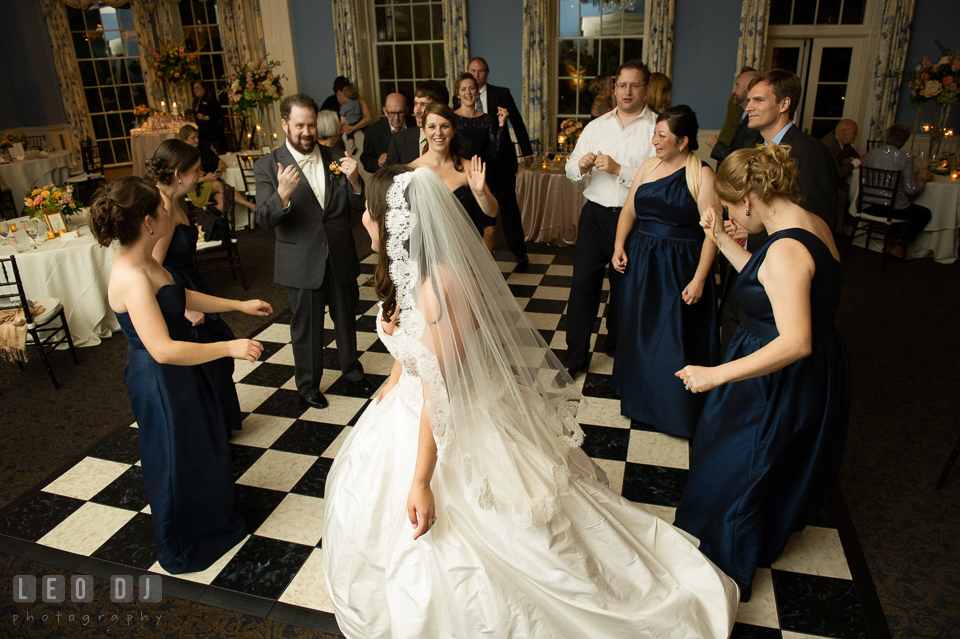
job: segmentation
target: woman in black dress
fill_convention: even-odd
[[[206,83],[202,81],[197,81],[192,85],[194,97],[193,109],[201,141],[212,146],[220,152],[227,152],[227,143],[222,120],[222,108],[217,97],[216,93],[210,91]]]
[[[460,134],[468,139],[472,145],[472,153],[479,156],[483,162],[490,163],[496,160],[498,147],[503,136],[507,135],[506,128],[506,121],[509,114],[505,108],[499,106],[497,116],[479,111],[476,107],[479,96],[479,88],[475,78],[469,73],[463,73],[457,79],[455,85],[455,94],[460,100],[460,106],[455,112],[458,117],[457,128]]]

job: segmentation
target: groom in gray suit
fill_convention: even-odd
[[[286,286],[292,307],[291,331],[297,390],[305,403],[316,408],[327,408],[328,402],[319,389],[323,368],[323,332],[325,308],[329,305],[343,377],[352,384],[352,390],[367,397],[374,391],[373,386],[365,377],[357,356],[356,315],[360,269],[351,227],[351,212],[363,212],[365,204],[362,182],[357,171],[357,161],[348,154],[341,158],[339,152],[317,143],[317,103],[307,95],[298,94],[285,97],[281,104],[281,123],[286,136],[285,144],[256,162],[254,167],[256,178],[257,221],[262,227],[275,229],[277,240],[275,255],[275,282]],[[340,171],[339,176],[329,167],[338,160]]]

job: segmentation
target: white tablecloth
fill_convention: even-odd
[[[957,260],[960,247],[960,180],[953,180],[944,176],[936,176],[932,181],[926,184],[922,192],[911,201],[930,210],[932,217],[916,240],[908,246],[908,255],[915,258],[932,257],[938,262],[948,264]],[[856,211],[856,200],[859,188],[859,169],[855,169],[850,178],[850,213]],[[882,247],[882,241],[872,239],[870,249],[880,251]],[[864,238],[857,238],[857,246],[863,246]]]
[[[120,328],[115,315],[107,303],[107,287],[117,245],[105,248],[98,245],[87,226],[78,227],[82,236],[66,241],[61,238],[45,241],[36,249],[28,247],[23,253],[16,254],[13,246],[0,245],[0,255],[15,254],[26,294],[29,298],[56,297],[63,303],[74,346],[94,346]],[[21,229],[15,232],[19,242],[30,243],[25,231]],[[68,227],[73,228],[77,221],[87,221],[68,218]]]
[[[227,153],[220,156],[221,159],[227,166],[221,178],[226,184],[233,186],[236,191],[240,193],[245,193],[245,186],[237,157],[235,153]],[[245,207],[235,204],[234,210],[237,229],[250,227],[250,220],[254,214],[250,210]],[[255,203],[254,199],[248,198],[250,201]]]
[[[22,212],[24,205],[24,199],[26,191],[33,188],[34,182],[45,174],[60,169],[64,169],[64,174],[59,179],[55,175],[51,181],[62,183],[69,174],[70,160],[70,152],[65,150],[51,152],[46,158],[37,158],[30,160],[21,160],[0,164],[0,181],[7,188],[11,189],[16,209],[18,213]]]
[[[586,201],[582,193],[586,182],[573,183],[566,176],[562,166],[545,170],[528,168],[520,166],[518,170],[516,192],[526,241],[562,246],[570,246],[576,243],[578,222],[581,210]]]

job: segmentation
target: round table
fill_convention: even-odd
[[[907,254],[913,258],[932,257],[937,262],[948,264],[957,261],[960,247],[960,180],[952,180],[947,176],[935,176],[916,197],[911,198],[912,202],[930,209],[932,218],[914,242],[907,247]],[[859,188],[859,167],[852,172],[850,179],[850,213],[856,212],[856,201]],[[881,251],[882,244],[880,240],[872,239],[870,249]],[[863,246],[864,238],[859,237],[855,243],[859,246]]]
[[[46,157],[37,157],[33,159],[15,160],[0,165],[0,180],[6,188],[11,189],[15,206],[18,214],[23,212],[25,193],[34,187],[34,182],[48,173],[58,172],[62,175],[53,175],[49,181],[62,184],[68,176],[69,168],[72,164],[69,151],[65,150],[53,151]]]
[[[70,239],[62,237],[42,242],[37,248],[30,247],[26,232],[19,227],[15,234],[19,242],[27,244],[28,248],[23,253],[15,253],[15,248],[8,244],[0,245],[0,255],[15,254],[24,289],[29,298],[57,297],[63,305],[73,341],[76,347],[94,346],[120,328],[115,315],[107,303],[107,287],[114,257],[119,244],[103,247],[95,241],[88,226],[77,226],[87,223],[87,218],[79,215],[68,217],[68,228],[80,230],[80,238],[74,233]],[[4,223],[22,222],[26,217]]]
[[[185,120],[168,125],[161,129],[147,129],[135,128],[130,130],[131,138],[132,169],[135,176],[144,177],[146,172],[145,162],[152,157],[159,146],[164,140],[177,138],[181,126],[188,124]]]
[[[559,246],[570,246],[576,243],[578,222],[581,210],[586,201],[583,195],[585,182],[573,183],[566,177],[563,165],[548,165],[548,169],[519,167],[516,190],[518,203],[521,211],[525,240],[540,243]]]

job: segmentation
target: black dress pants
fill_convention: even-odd
[[[899,232],[905,235],[908,242],[914,242],[919,234],[929,222],[932,216],[931,211],[927,208],[910,202],[906,209],[895,209],[892,219],[903,220],[907,220],[905,227]],[[875,205],[866,208],[864,212],[873,215],[885,217],[887,213],[886,207]],[[893,233],[897,233],[896,226]]]
[[[610,294],[606,308],[607,328],[607,341],[615,343],[617,338],[618,301],[621,276],[611,265],[621,207],[605,207],[588,200],[583,208],[579,219],[577,241],[575,249],[573,278],[567,312],[566,336],[567,346],[566,367],[577,371],[586,369],[589,363],[589,347],[592,330],[598,314],[605,268],[610,284]]]
[[[520,262],[527,258],[527,253],[521,215],[516,196],[516,170],[494,169],[491,176],[490,188],[499,205],[499,214],[504,234],[509,249]]]
[[[292,315],[290,327],[295,365],[295,381],[299,395],[309,397],[318,392],[323,372],[324,322],[325,309],[328,305],[335,328],[335,338],[343,377],[353,383],[364,378],[363,366],[358,362],[356,331],[356,311],[359,298],[358,283],[352,279],[345,283],[337,283],[328,259],[323,284],[317,289],[287,288],[292,307]]]

